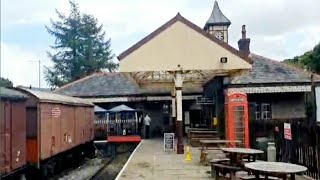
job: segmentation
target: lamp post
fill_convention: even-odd
[[[41,66],[41,61],[39,60],[31,60],[28,62],[38,62],[38,77],[39,75],[38,79],[39,83],[38,81],[39,85],[39,89],[40,88],[40,84],[41,78],[40,79],[41,75],[41,72],[40,74],[41,70],[40,68]]]

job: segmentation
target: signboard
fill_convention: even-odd
[[[209,97],[197,97],[196,102],[198,104],[214,104],[214,100],[212,99],[207,98]]]
[[[55,118],[60,117],[61,113],[60,108],[56,107],[57,108],[53,108],[52,111],[52,116],[55,117]]]
[[[147,97],[129,97],[128,96],[127,101],[131,102],[134,101],[132,102],[141,101],[147,101]]]
[[[284,123],[284,138],[288,140],[292,140],[291,127],[290,123]]]
[[[174,133],[164,133],[164,150],[166,151],[170,150],[168,151],[173,151],[174,149]]]
[[[245,98],[241,97],[237,97],[235,98],[231,98],[231,100],[229,101],[234,102],[244,102],[247,100]]]

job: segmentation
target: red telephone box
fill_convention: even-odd
[[[249,129],[248,110],[248,106],[247,95],[244,93],[234,93],[226,95],[225,108],[226,115],[225,128],[226,138],[229,140],[239,140],[243,142],[243,146],[247,148],[249,148]],[[235,147],[235,143],[231,143],[232,146]]]

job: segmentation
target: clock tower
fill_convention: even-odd
[[[204,30],[205,30],[219,39],[227,43],[228,43],[228,27],[230,26],[231,22],[221,11],[218,5],[217,1],[215,1],[213,9],[211,14],[205,25]]]

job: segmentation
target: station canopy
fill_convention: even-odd
[[[184,75],[184,82],[190,81],[194,82],[199,81],[203,82],[211,79],[215,76],[228,76],[245,72],[251,69],[251,59],[240,52],[223,41],[218,39],[183,17],[178,13],[177,15],[159,28],[125,51],[118,56],[120,72],[128,72],[138,82],[172,82],[174,72],[178,71],[182,71]],[[221,58],[227,59],[227,62],[221,62]]]

